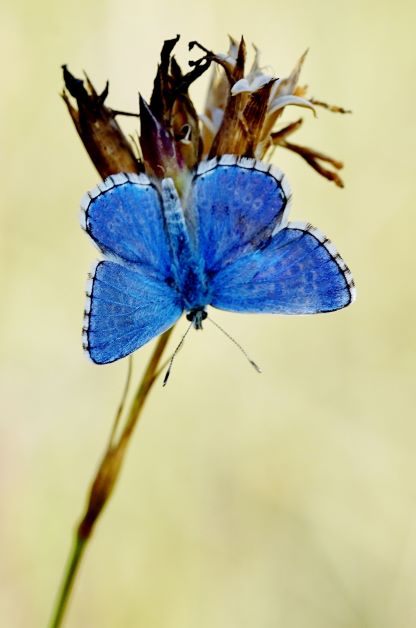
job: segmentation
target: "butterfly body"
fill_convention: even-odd
[[[162,181],[162,208],[170,247],[172,263],[171,267],[173,275],[173,284],[181,297],[183,310],[188,311],[198,311],[210,303],[209,283],[207,279],[203,262],[199,255],[195,244],[191,239],[189,231],[186,225],[182,204],[172,179],[168,178]]]
[[[184,311],[196,329],[201,329],[209,306],[239,312],[307,314],[331,311],[345,307],[354,299],[355,291],[351,273],[335,248],[321,232],[307,223],[287,223],[291,194],[284,175],[268,163],[227,155],[200,164],[180,197],[172,180],[152,181],[145,175],[119,174],[111,176],[87,194],[81,204],[81,224],[103,253],[104,259],[96,264],[89,280],[83,331],[84,348],[95,363],[106,363],[124,357],[173,325]]]

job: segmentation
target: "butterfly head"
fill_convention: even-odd
[[[207,314],[206,310],[202,308],[198,308],[190,310],[186,316],[187,320],[192,322],[195,329],[202,329],[202,321],[206,319],[208,315]]]

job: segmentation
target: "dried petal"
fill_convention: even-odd
[[[284,95],[293,94],[299,80],[300,74],[306,57],[308,52],[308,48],[299,59],[297,63],[288,78],[281,80],[275,95]]]
[[[326,109],[332,112],[344,114],[348,114],[352,113],[352,110],[346,109],[342,107],[336,105],[332,105],[325,102],[321,101],[311,98],[310,101],[316,106],[318,106]]]
[[[283,147],[288,149],[298,154],[314,169],[325,178],[334,182],[340,188],[344,187],[344,183],[341,177],[335,172],[324,167],[319,161],[323,161],[330,164],[338,170],[343,169],[343,163],[313,149],[292,143],[282,139],[278,142]]]
[[[178,162],[178,156],[173,138],[169,132],[156,118],[153,114],[149,106],[143,98],[139,95],[141,124],[140,143],[146,172],[150,175],[158,178],[171,177],[176,177],[183,166],[183,162]]]
[[[140,172],[143,168],[142,164],[137,160],[132,148],[117,122],[114,112],[105,105],[105,101],[108,94],[108,82],[102,94],[98,94],[89,80],[86,76],[86,88],[83,81],[74,77],[64,64],[63,70],[65,85],[68,92],[64,91],[62,95],[78,132],[94,164],[101,176],[105,178],[110,175],[121,171],[132,172]],[[74,107],[67,92],[76,100],[78,108]]]

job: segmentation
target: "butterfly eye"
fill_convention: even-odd
[[[207,311],[202,308],[199,308],[195,309],[191,309],[186,316],[187,320],[192,322],[193,325],[195,329],[200,330],[202,329],[202,321],[206,319],[207,317]]]

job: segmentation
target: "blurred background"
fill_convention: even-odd
[[[66,623],[67,627],[235,628],[412,628],[416,621],[416,484],[414,235],[416,227],[414,205],[415,103],[414,4],[404,0],[337,3],[328,0],[279,2],[161,0],[148,3],[126,0],[56,2],[23,0],[0,7],[1,108],[0,131],[1,188],[0,273],[1,280],[0,557],[0,624],[8,628],[46,625],[88,486],[107,439],[126,374],[126,361],[100,368],[85,360],[80,341],[86,273],[97,253],[78,225],[79,198],[99,181],[60,98],[62,62],[78,77],[85,68],[99,90],[110,79],[109,106],[136,112],[138,89],[148,98],[163,39],[183,35],[176,54],[186,68],[188,40],[197,39],[216,52],[228,48],[228,33],[261,47],[263,63],[285,77],[304,49],[310,49],[301,80],[315,97],[353,109],[352,117],[287,109],[283,120],[307,119],[295,139],[345,161],[343,191],[318,176],[296,156],[277,150],[273,161],[286,172],[294,190],[293,219],[311,221],[331,237],[354,272],[358,290],[357,304],[338,313],[313,317],[244,316],[218,312],[215,318],[242,343],[264,371],[258,377],[231,343],[212,326],[189,336],[166,389],[157,384],[148,402],[113,499],[99,524],[81,569]],[[148,346],[136,354],[134,378],[136,383],[152,348]],[[200,110],[207,81],[200,80],[192,93]],[[170,345],[176,345],[186,325],[182,320]]]

